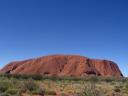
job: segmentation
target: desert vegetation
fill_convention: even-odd
[[[128,79],[126,78],[105,78],[92,76],[84,77],[62,77],[54,77],[35,75],[13,75],[1,74],[0,77],[0,96],[128,96]]]

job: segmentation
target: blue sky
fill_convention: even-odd
[[[128,76],[128,30],[128,0],[0,0],[0,67],[2,67],[10,61],[21,60],[51,54],[77,54],[93,58],[108,59],[116,62],[125,76]]]

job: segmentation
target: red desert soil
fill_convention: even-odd
[[[123,76],[119,68],[116,63],[115,63],[111,61],[105,60],[91,59],[83,56],[75,55],[48,55],[50,56],[45,56],[38,58],[26,60],[22,61],[12,62],[8,64],[2,69],[1,69],[0,73],[15,74],[36,74],[40,75],[57,76],[77,76],[75,77],[82,76],[86,76],[90,75],[103,76],[105,77],[110,76],[120,77]]]

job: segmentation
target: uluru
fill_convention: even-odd
[[[18,74],[37,75],[35,74],[40,75],[45,76],[43,75],[52,76],[72,76],[76,77],[87,76],[93,75],[97,76],[110,77],[121,77],[123,76],[117,64],[112,61],[106,60],[96,59],[92,59],[87,57],[76,55],[50,55],[48,56],[44,56],[37,58],[20,61],[11,62],[1,69],[0,73],[5,74]]]

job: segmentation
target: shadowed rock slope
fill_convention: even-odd
[[[28,75],[35,74],[41,75],[56,76],[77,76],[75,77],[84,76],[92,75],[108,77],[109,76],[119,77],[123,76],[118,66],[114,62],[106,60],[91,59],[83,56],[75,55],[48,55],[50,56],[45,56],[38,58],[26,60],[22,61],[12,62],[8,64],[2,69],[1,69],[0,73],[13,74],[30,74]]]

